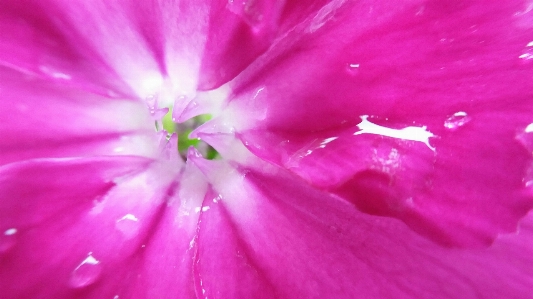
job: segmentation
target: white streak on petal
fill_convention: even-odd
[[[436,149],[429,144],[429,138],[436,136],[428,131],[426,126],[418,127],[406,127],[402,129],[394,129],[381,126],[368,121],[368,115],[361,116],[362,121],[356,126],[361,130],[354,133],[354,135],[367,134],[372,134],[390,137],[400,139],[421,142],[427,145],[432,151]]]

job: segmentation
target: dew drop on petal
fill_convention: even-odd
[[[527,125],[522,131],[517,133],[515,137],[517,141],[521,143],[528,152],[533,153],[533,122]],[[530,165],[525,174],[522,180],[523,180],[524,185],[529,191],[533,190],[533,166]]]
[[[523,132],[519,132],[516,136],[516,138],[528,151],[533,152],[533,123],[530,123],[524,130]],[[529,183],[528,185],[532,185],[533,183]],[[533,171],[532,173],[532,180],[533,178]]]
[[[67,74],[63,73],[52,68],[44,65],[40,65],[42,66],[39,66],[39,70],[45,75],[51,78],[61,80],[71,80],[71,76]]]
[[[165,115],[169,112],[169,108],[165,107],[166,108],[152,109],[151,108],[150,113],[153,119],[157,121],[158,121],[162,120]]]
[[[126,238],[130,238],[134,237],[138,233],[140,225],[139,220],[135,215],[131,214],[127,214],[121,218],[116,221],[115,225],[116,229],[120,231]]]
[[[0,237],[0,254],[2,253],[6,253],[13,248],[16,244],[17,232],[19,231],[15,228],[12,228],[5,230],[3,234]]]
[[[523,51],[519,56],[520,60],[521,63],[526,64],[533,62],[533,41],[528,43]]]
[[[200,106],[198,102],[194,97],[193,99],[189,101],[187,105],[182,111],[178,118],[177,117],[177,122],[181,123],[194,117],[198,115],[197,111]]]
[[[465,112],[461,111],[455,113],[444,121],[444,127],[452,131],[454,131],[471,121],[471,117]]]
[[[184,114],[188,107],[191,100],[187,96],[181,95],[175,99],[172,114],[172,121],[175,122],[182,122],[180,121],[182,118],[182,114]]]
[[[100,261],[93,257],[91,252],[87,257],[75,268],[71,275],[69,283],[71,287],[77,288],[81,288],[86,287],[94,283],[98,280],[100,276],[102,271],[102,267]]]
[[[228,0],[227,9],[232,12],[241,17],[255,32],[259,32],[264,27],[266,22],[269,17],[269,12],[275,4],[275,1],[265,0]]]
[[[346,65],[346,72],[351,76],[356,76],[359,72],[359,70],[360,64],[354,63],[349,63],[347,64]]]
[[[343,6],[346,1],[344,0],[332,0],[334,1],[329,1],[329,3],[323,6],[316,14],[312,20],[310,24],[308,29],[310,33],[312,33],[318,30],[334,17],[335,13]]]

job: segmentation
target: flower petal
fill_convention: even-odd
[[[91,2],[54,0],[21,2],[8,0],[3,3],[0,18],[0,28],[9,33],[9,37],[0,43],[0,64],[28,73],[106,95],[144,98],[156,95],[165,106],[171,106],[175,100],[183,101],[193,99],[197,89],[206,90],[218,87],[232,79],[270,46],[275,39],[289,31],[309,13],[314,13],[325,0],[314,0],[304,4],[297,1],[217,1],[164,0],[152,1],[124,1],[119,4],[100,0]]]
[[[353,203],[362,211],[372,214],[399,218],[416,231],[444,245],[467,246],[488,245],[499,233],[515,231],[518,220],[533,206],[532,192],[524,187],[532,163],[529,149],[523,146],[532,138],[524,131],[533,120],[533,80],[533,66],[526,55],[531,47],[530,13],[523,1],[512,1],[502,5],[496,1],[452,1],[445,4],[435,1],[372,4],[364,1],[352,2],[332,1],[300,31],[287,38],[300,40],[297,45],[281,42],[233,83],[235,101],[247,103],[247,113],[262,112],[263,119],[239,131],[244,143],[257,155],[293,171],[316,186],[339,195]]]
[[[209,90],[220,86],[233,78],[256,58],[260,54],[266,50],[275,35],[284,1],[235,1],[212,1],[210,17],[210,27],[205,50],[202,60],[202,69],[199,86],[200,90]]]
[[[231,0],[229,1],[212,1],[210,16],[210,26],[202,62],[202,67],[199,86],[199,90],[208,90],[219,87],[232,79],[247,67],[273,44],[289,32],[310,14],[315,14],[327,0],[315,0],[303,2],[299,1],[275,0],[249,0],[239,1]]]
[[[194,266],[197,289],[197,294],[202,294],[202,298],[275,298],[279,297],[276,291],[269,281],[251,258],[245,241],[238,235],[235,225],[228,218],[228,213],[222,206],[214,204],[213,199],[218,200],[213,191],[206,200],[200,220],[200,234],[198,240],[196,259]]]
[[[207,181],[195,166],[187,163],[176,192],[171,194],[156,226],[152,228],[151,236],[146,242],[142,257],[142,264],[139,268],[139,276],[136,282],[129,291],[131,298],[188,298],[196,298],[193,280],[193,264],[195,252],[194,248],[197,242],[196,236],[198,219],[207,188]]]
[[[118,76],[90,49],[84,40],[72,35],[71,28],[61,20],[61,16],[54,12],[52,1],[17,1],[5,0],[0,5],[0,29],[3,33],[3,37],[0,41],[0,65],[14,69],[24,73],[60,82],[65,85],[75,86],[82,89],[94,91],[101,94],[119,94],[126,95],[131,94],[130,90]]]
[[[165,206],[171,182],[176,176],[176,171],[147,159],[130,157],[114,157],[110,158],[37,160],[11,164],[0,168],[0,262],[0,287],[3,291],[2,296],[9,298],[78,298],[127,297],[133,288],[142,261],[144,247],[161,210]]]
[[[173,1],[153,1],[145,2],[129,1],[118,3],[112,3],[105,1],[94,1],[89,5],[84,1],[51,1],[9,1],[3,4],[6,8],[0,19],[0,25],[13,34],[13,38],[4,40],[0,49],[0,63],[28,73],[38,73],[54,80],[60,80],[66,85],[73,84],[78,87],[113,96],[124,96],[145,98],[157,93],[165,104],[172,104],[173,96],[195,92],[202,50],[204,45],[208,7],[204,2],[184,1],[177,3]]]
[[[345,202],[308,186],[298,178],[283,171],[275,171],[264,175],[248,168],[223,176],[213,176],[214,187],[221,193],[204,202],[199,229],[197,262],[197,285],[204,298],[258,297],[305,298],[450,298],[459,296],[463,298],[528,298],[533,279],[533,271],[526,266],[532,262],[531,248],[527,245],[532,239],[531,215],[523,225],[520,234],[500,237],[490,249],[458,250],[439,246],[414,233],[396,219],[371,216],[360,212]],[[223,275],[224,283],[219,282]]]
[[[0,165],[11,162],[34,158],[57,157],[74,157],[100,155],[137,155],[153,157],[157,154],[157,143],[151,118],[145,105],[122,99],[112,99],[63,86],[59,84],[19,73],[0,66],[0,95],[4,104],[0,110],[0,118],[3,124],[0,128],[0,152]]]

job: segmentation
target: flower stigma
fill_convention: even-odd
[[[206,159],[211,160],[219,157],[218,152],[210,145],[199,138],[189,138],[190,133],[200,126],[212,119],[212,114],[202,114],[191,118],[185,121],[180,123],[173,120],[173,106],[162,108],[157,108],[157,100],[152,101],[152,98],[148,98],[147,102],[152,118],[154,119],[155,131],[162,134],[165,139],[165,142],[171,142],[173,136],[177,136],[177,150],[182,159],[186,161],[187,151],[191,146],[196,148],[202,155]]]

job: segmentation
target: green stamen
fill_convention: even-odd
[[[218,157],[218,152],[208,144],[196,138],[189,138],[189,134],[196,128],[210,120],[212,116],[208,114],[200,115],[186,121],[186,122],[178,124],[172,121],[172,106],[169,112],[163,117],[162,122],[163,129],[167,131],[169,134],[176,133],[178,134],[178,150],[181,156],[185,157],[189,147],[192,146],[198,149],[206,159],[212,160]]]

